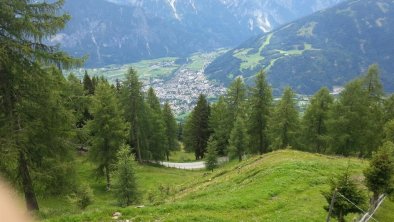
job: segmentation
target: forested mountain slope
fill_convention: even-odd
[[[307,17],[283,26],[271,32],[250,40],[218,58],[206,68],[206,74],[211,78],[227,83],[240,74],[249,79],[259,70],[264,69],[269,73],[268,78],[274,88],[280,89],[287,85],[292,86],[298,93],[312,93],[323,86],[330,86],[341,85],[366,70],[370,64],[377,63],[381,69],[382,78],[387,90],[393,91],[394,89],[386,84],[394,82],[394,64],[393,60],[394,44],[394,0],[350,0],[335,7],[321,11]]]

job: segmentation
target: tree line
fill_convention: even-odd
[[[117,81],[113,86],[101,77],[90,78],[86,73],[82,82],[73,75],[63,76],[62,69],[81,66],[86,58],[77,59],[68,55],[57,47],[46,44],[45,40],[51,37],[64,27],[70,16],[61,12],[64,1],[60,0],[49,3],[25,1],[0,1],[0,155],[0,174],[23,192],[28,209],[39,210],[37,196],[62,195],[73,193],[88,195],[89,193],[77,179],[74,166],[75,148],[81,151],[88,151],[88,157],[96,166],[97,176],[105,176],[108,191],[112,183],[112,174],[117,185],[116,192],[122,205],[127,205],[134,201],[136,192],[131,160],[134,155],[140,163],[146,160],[159,160],[168,159],[170,152],[178,148],[177,135],[177,124],[169,104],[161,105],[152,87],[147,93],[143,92],[136,72],[132,69],[127,73],[125,81],[121,84]],[[90,202],[86,199],[77,201],[83,205]]]
[[[270,85],[267,82],[264,70],[255,75],[255,82],[253,86],[249,87],[244,83],[242,77],[236,78],[228,88],[226,94],[220,97],[217,102],[210,105],[204,95],[200,95],[196,106],[186,121],[184,128],[184,139],[185,149],[194,152],[197,160],[203,158],[207,152],[207,148],[213,143],[216,148],[214,150],[220,155],[226,155],[241,160],[245,154],[262,154],[273,150],[289,148],[318,153],[348,156],[369,157],[385,141],[393,141],[394,95],[389,96],[385,95],[379,75],[379,69],[377,65],[371,65],[366,73],[346,84],[343,91],[335,98],[325,86],[310,98],[310,102],[302,116],[300,113],[294,91],[287,86],[284,90],[280,101],[274,102]]]

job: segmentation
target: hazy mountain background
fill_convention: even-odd
[[[54,43],[60,43],[63,49],[75,56],[90,55],[86,65],[91,68],[111,64],[120,64],[134,62],[139,60],[171,56],[183,57],[198,51],[208,51],[223,47],[234,47],[252,36],[267,32],[279,26],[296,19],[341,2],[343,0],[82,0],[66,0],[65,10],[71,14],[72,19],[68,24],[66,29],[50,40]]]
[[[383,82],[387,91],[393,91],[394,73],[393,55],[394,51],[394,0],[350,0],[332,8],[322,11],[288,24],[271,32],[257,37],[248,41],[218,58],[208,66],[205,72],[210,78],[228,83],[239,75],[246,77],[247,81],[251,82],[255,73],[263,68],[268,72],[269,80],[273,87],[279,90],[288,85],[292,86],[297,92],[309,94],[314,92],[323,86],[341,85],[365,71],[372,62],[380,65]]]

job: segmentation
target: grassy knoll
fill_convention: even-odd
[[[334,176],[344,172],[348,168],[353,178],[361,182],[362,178],[362,171],[367,165],[366,161],[353,158],[332,157],[289,150],[273,152],[262,156],[252,157],[240,163],[234,161],[229,163],[212,173],[204,171],[185,171],[147,166],[138,166],[137,171],[140,186],[142,191],[152,191],[162,184],[166,185],[170,184],[170,191],[150,202],[149,194],[143,200],[144,208],[136,208],[132,206],[125,208],[119,208],[114,205],[112,197],[108,196],[104,198],[99,195],[109,195],[105,193],[97,193],[99,201],[82,214],[72,215],[51,216],[48,221],[110,221],[111,215],[115,210],[121,211],[123,215],[122,219],[130,219],[134,221],[323,221],[326,216],[326,212],[322,207],[327,204],[320,191],[328,190],[328,180]],[[385,218],[392,218],[392,203],[388,201],[381,211],[381,221],[392,221]],[[104,181],[95,190],[104,188]],[[349,215],[348,220],[353,219],[354,215]]]

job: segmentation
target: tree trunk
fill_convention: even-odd
[[[106,191],[110,191],[110,176],[109,167],[107,166],[105,166],[106,181],[107,184],[106,185]]]
[[[375,192],[373,194],[371,206],[372,205],[374,209],[377,205],[377,202],[379,198],[379,193]]]
[[[29,170],[25,156],[21,150],[19,153],[19,175],[21,178],[22,186],[26,202],[27,209],[30,211],[39,210],[38,202],[37,201],[32,182],[30,175]]]
[[[340,210],[338,220],[338,222],[345,222],[344,216],[342,210]]]

